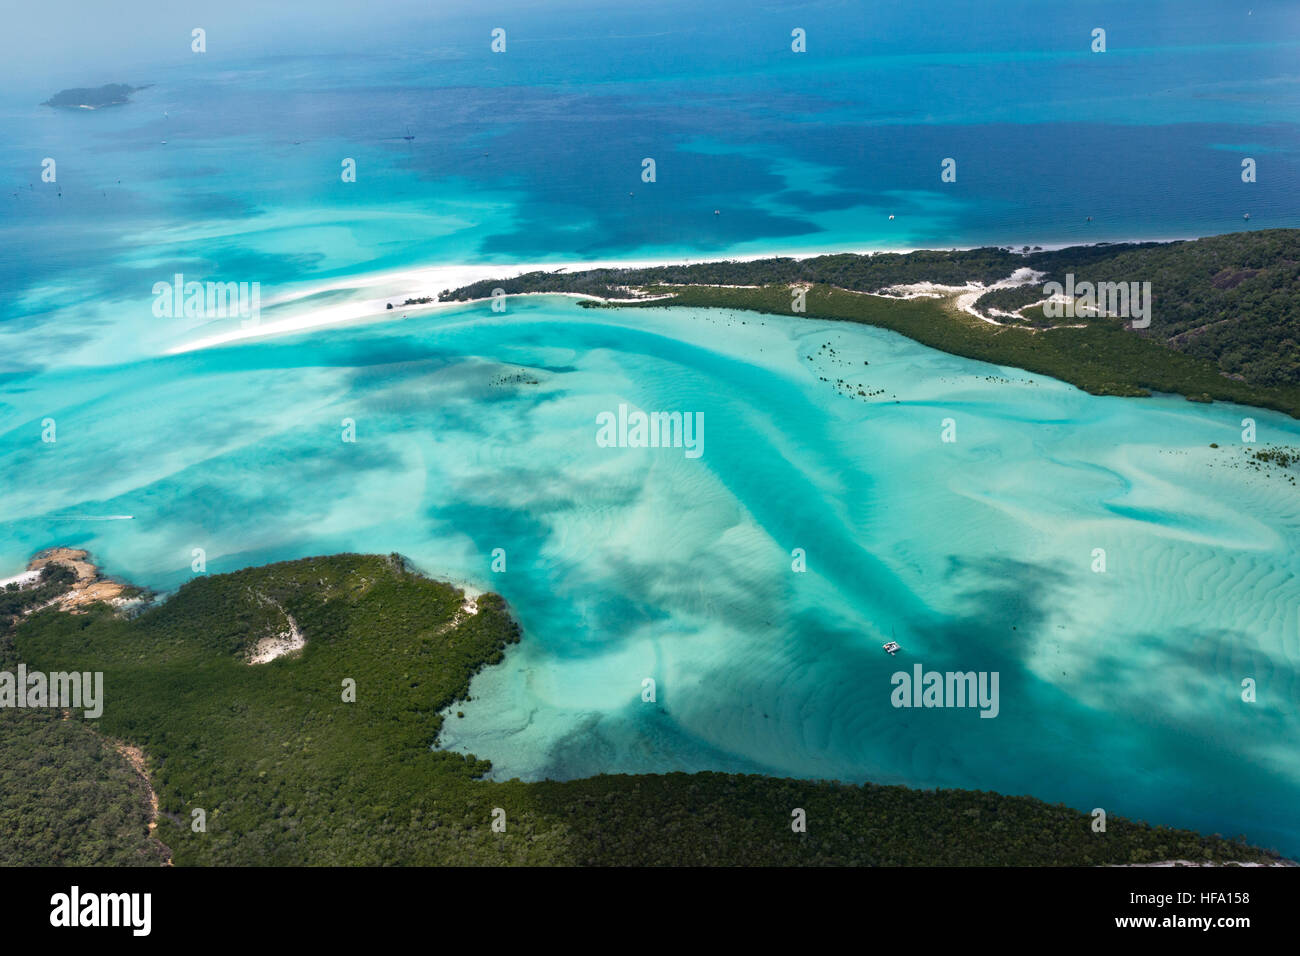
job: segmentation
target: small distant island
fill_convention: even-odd
[[[147,86],[137,87],[117,83],[108,84],[95,88],[74,88],[62,90],[40,105],[58,108],[92,110],[114,105],[128,104],[131,93],[148,88]]]

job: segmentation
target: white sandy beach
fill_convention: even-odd
[[[248,327],[237,326],[222,332],[201,337],[168,349],[166,354],[176,354],[224,345],[243,340],[291,334],[321,327],[374,318],[397,319],[438,309],[467,304],[463,302],[432,302],[425,305],[401,306],[403,300],[438,296],[442,291],[459,288],[486,279],[506,279],[532,272],[570,271],[577,272],[605,268],[651,268],[661,266],[726,261],[750,261],[787,255],[783,253],[757,253],[707,258],[670,258],[652,259],[444,265],[365,275],[327,282],[268,301],[263,308],[291,306],[293,302],[336,290],[373,290],[375,294],[337,305],[311,309],[275,321],[263,321]],[[818,251],[789,256],[801,259],[835,253]],[[855,254],[873,254],[872,250],[857,250]],[[888,250],[895,252],[908,252],[916,250]]]
[[[369,274],[332,280],[274,297],[263,308],[290,309],[294,303],[332,292],[354,290],[359,296],[347,302],[303,310],[281,318],[244,327],[238,319],[222,320],[225,331],[201,336],[168,348],[165,354],[179,354],[247,340],[281,336],[349,322],[399,319],[467,303],[436,301],[439,293],[487,279],[506,279],[532,272],[568,271],[575,272],[606,268],[641,268],[729,261],[753,261],[772,258],[806,259],[835,254],[873,255],[890,253],[905,254],[920,250],[911,248],[882,249],[827,249],[792,252],[773,251],[705,257],[676,257],[644,259],[479,264],[449,264]],[[971,308],[976,298],[989,289],[1017,285],[1034,279],[1030,269],[1020,269],[1011,277],[986,287],[973,282],[961,288],[925,283],[891,290],[902,297],[960,294],[959,307],[985,321],[999,324]],[[1037,251],[1051,251],[1083,243],[1025,243],[1000,247],[1016,251],[1028,246]],[[400,305],[404,300],[430,297],[436,300],[424,305]],[[964,251],[973,247],[953,247],[945,251]]]
[[[11,577],[4,579],[0,579],[0,590],[6,587],[10,584],[16,584],[21,587],[35,581],[40,576],[41,570],[39,569],[25,571]]]

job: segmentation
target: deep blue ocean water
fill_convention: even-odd
[[[0,224],[0,327],[7,331],[60,317],[52,342],[67,349],[127,324],[103,349],[131,353],[138,341],[127,318],[155,281],[177,272],[209,280],[260,281],[267,296],[285,284],[426,263],[1076,242],[1192,236],[1300,223],[1296,122],[1300,119],[1300,8],[1286,2],[1230,3],[922,3],[662,4],[632,11],[605,4],[479,7],[408,15],[400,31],[382,17],[335,37],[295,36],[296,21],[212,27],[207,53],[188,52],[188,20],[167,21],[175,42],[135,43],[116,64],[77,68],[72,51],[51,50],[36,68],[9,76],[0,97]],[[37,106],[58,88],[102,82],[153,83],[127,106],[86,113]],[[48,337],[28,348],[20,336],[2,360],[9,369],[51,361]],[[158,18],[126,6],[114,35],[159,34]],[[490,30],[507,28],[506,53],[490,52]],[[39,180],[45,157],[57,160],[58,185]],[[1090,53],[1091,30],[1107,29],[1107,52]],[[1257,159],[1258,182],[1242,183],[1240,162]],[[345,156],[359,164],[356,184],[339,179]],[[957,159],[957,182],[939,181],[944,158]],[[794,27],[807,31],[807,53],[790,51]],[[657,182],[640,181],[645,157],[657,160]]]

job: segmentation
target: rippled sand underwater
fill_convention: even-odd
[[[576,777],[593,773],[714,769],[1027,793],[1078,807],[1237,835],[1292,853],[1300,851],[1300,680],[1300,495],[1281,469],[1245,467],[1241,420],[1254,418],[1259,443],[1300,444],[1300,423],[1272,412],[1172,398],[1100,399],[1053,380],[948,356],[875,328],[720,311],[579,309],[571,298],[516,298],[503,316],[479,304],[410,319],[106,367],[11,378],[0,391],[0,471],[11,478],[0,504],[0,558],[16,572],[35,549],[54,544],[88,546],[110,572],[164,590],[188,578],[194,548],[204,548],[209,574],[274,560],[343,550],[404,553],[425,572],[505,594],[525,631],[502,665],[482,672],[446,724],[443,745],[493,760],[496,778]],[[998,674],[998,716],[981,719],[978,708],[895,708],[891,674],[922,669]],[[596,416],[628,408],[703,415],[703,455],[691,459],[682,448],[600,447]],[[58,421],[57,443],[38,440],[44,417]],[[356,442],[342,441],[345,418],[355,423]],[[1254,681],[1256,700],[1242,700],[1244,679]],[[880,650],[892,638],[903,646],[896,658]]]

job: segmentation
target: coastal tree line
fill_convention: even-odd
[[[930,251],[715,262],[641,269],[603,269],[580,272],[535,272],[511,279],[487,280],[441,294],[443,302],[489,297],[497,287],[509,294],[532,292],[580,293],[603,299],[668,296],[634,304],[644,307],[683,306],[737,308],[795,315],[789,288],[795,283],[813,286],[801,316],[863,322],[897,331],[931,347],[962,356],[1050,375],[1097,394],[1140,396],[1155,391],[1180,394],[1197,401],[1228,400],[1300,414],[1300,229],[1277,229],[1169,243],[1102,244],[1054,250],[987,248],[963,251]],[[1029,306],[1045,297],[1043,285],[1070,275],[1087,282],[1150,282],[1155,302],[1149,328],[1130,329],[1122,318],[1096,317],[1069,320],[1070,329]],[[890,286],[926,282],[949,285],[1003,280],[1022,267],[1042,273],[1044,278],[1028,285],[987,291],[976,300],[975,309],[1005,325],[999,328],[934,299],[890,301],[870,296],[836,296],[837,292],[878,293]],[[1009,320],[997,311],[1019,314]]]

